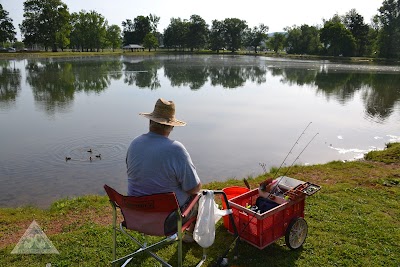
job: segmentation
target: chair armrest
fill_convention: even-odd
[[[186,217],[191,211],[200,198],[202,194],[201,193],[197,193],[195,197],[194,196],[192,200],[191,200],[189,204],[183,212],[182,214],[182,218]]]

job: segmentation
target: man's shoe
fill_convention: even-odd
[[[195,240],[194,241],[192,233],[185,232],[183,236],[182,241],[185,243],[193,243]]]

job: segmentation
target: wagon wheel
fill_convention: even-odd
[[[294,218],[290,223],[286,231],[285,236],[285,240],[286,244],[290,249],[294,250],[300,248],[303,244],[304,243],[307,236],[308,230],[308,226],[306,222],[303,218],[299,217],[298,218]]]

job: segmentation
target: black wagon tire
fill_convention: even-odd
[[[308,227],[307,223],[303,218],[299,217],[292,219],[288,227],[287,228],[285,235],[285,240],[286,244],[290,249],[295,250],[301,247],[305,241],[308,231]]]

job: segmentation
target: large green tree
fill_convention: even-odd
[[[187,40],[189,29],[189,23],[187,20],[183,20],[180,18],[171,18],[170,23],[164,32],[164,45],[168,48],[172,48],[184,50],[187,45]]]
[[[233,52],[241,48],[244,37],[245,31],[248,27],[246,21],[238,19],[239,18],[228,18],[223,21],[224,27],[224,35],[225,41],[230,51]]]
[[[121,30],[119,26],[114,24],[108,27],[107,26],[106,35],[106,41],[108,46],[111,47],[113,51],[121,46],[122,42],[121,37]]]
[[[201,16],[197,15],[192,15],[190,18],[188,27],[187,38],[186,37],[187,42],[187,46],[193,51],[193,49],[199,49],[205,47],[206,44],[208,40],[209,33],[208,26],[204,19]]]
[[[150,24],[151,32],[156,33],[157,31],[158,26],[160,19],[161,18],[153,14],[149,14],[149,16],[148,16]]]
[[[12,22],[12,19],[8,17],[9,13],[5,10],[4,10],[2,5],[0,3],[0,42],[13,42],[15,39],[16,31],[15,33],[15,28]]]
[[[368,45],[370,44],[368,37],[369,31],[369,27],[368,25],[364,23],[364,19],[355,9],[351,9],[343,18],[344,24],[345,25],[347,29],[349,29],[356,41],[356,56],[365,56],[368,49]]]
[[[134,20],[134,43],[138,44],[142,44],[145,36],[152,31],[151,24],[150,20],[148,16],[137,16]]]
[[[156,49],[158,46],[158,41],[154,34],[153,33],[149,33],[144,37],[143,42],[143,46],[149,50],[150,53],[151,49]]]
[[[123,30],[123,44],[126,45],[133,44],[134,42],[134,25],[132,21],[133,20],[128,19],[127,20],[122,22]]]
[[[302,31],[300,27],[293,25],[295,26],[290,27],[286,27],[284,30],[287,32],[287,36],[285,45],[287,53],[290,54],[303,54],[304,52],[303,53],[302,41],[303,35]]]
[[[95,11],[87,12],[83,10],[78,13],[72,13],[72,24],[73,28],[71,34],[71,44],[74,48],[82,50],[91,51],[97,50],[98,51],[106,46],[107,42],[106,38],[107,30],[107,22],[103,16]]]
[[[150,14],[150,16],[143,16],[141,15],[136,17],[133,21],[129,19],[122,22],[123,30],[123,41],[124,45],[133,44],[142,44],[145,36],[149,33],[157,31],[157,26],[160,18],[154,15]]]
[[[380,31],[379,31],[377,43],[379,55],[380,57],[391,58],[400,58],[400,0],[385,0],[380,8],[378,16],[381,27]]]
[[[276,53],[278,53],[283,47],[284,46],[286,37],[284,33],[274,33],[274,35],[268,39],[267,46],[271,49]]]
[[[325,50],[328,55],[337,56],[343,55],[344,56],[353,56],[354,54],[356,43],[355,39],[349,30],[339,21],[334,20],[330,20],[325,22],[324,27],[320,31],[320,38],[322,43],[324,44]]]
[[[219,50],[224,49],[226,45],[225,43],[224,34],[224,26],[223,21],[213,20],[210,32],[210,46],[211,50],[216,51],[219,53]]]
[[[267,33],[269,29],[269,27],[263,24],[258,25],[260,26],[256,26],[251,29],[248,29],[247,33],[246,31],[246,45],[249,46],[254,47],[254,52],[257,53],[257,47],[260,46],[263,41],[267,39]]]
[[[320,39],[320,33],[319,29],[315,26],[311,26],[304,24],[300,26],[285,27],[285,31],[287,32],[286,41],[285,45],[287,53],[292,54],[313,54],[311,55],[319,54],[322,48],[322,45]]]
[[[59,0],[26,0],[24,3],[24,20],[20,26],[21,32],[24,36],[24,42],[31,44],[38,44],[43,45],[46,50],[51,47],[53,51],[57,51],[57,48],[65,45],[65,40],[69,34],[70,15],[66,4]]]

